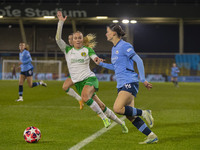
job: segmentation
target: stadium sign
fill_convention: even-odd
[[[58,11],[62,11],[64,16],[73,17],[75,18],[80,17],[87,17],[87,12],[84,10],[65,10],[62,8],[56,8],[51,10],[36,8],[32,8],[30,7],[22,9],[13,9],[11,5],[7,5],[9,6],[6,6],[2,9],[1,7],[0,12],[0,16],[11,17],[35,17],[52,16],[56,16],[57,12]]]
[[[166,5],[145,5],[123,4],[117,5],[109,4],[105,4],[103,3],[98,5],[92,4],[86,4],[88,5],[80,4],[81,5],[73,4],[60,4],[52,3],[48,4],[38,3],[21,3],[17,4],[9,3],[5,3],[0,5],[0,15],[7,17],[41,17],[49,15],[55,16],[57,11],[60,10],[67,16],[77,18],[102,16],[126,18],[129,17],[172,17],[189,18],[193,18],[200,17],[200,5],[180,5],[176,6]]]

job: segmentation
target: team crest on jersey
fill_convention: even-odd
[[[86,56],[86,54],[87,53],[83,52],[82,51],[81,56]]]
[[[117,54],[120,52],[117,50],[116,53]]]

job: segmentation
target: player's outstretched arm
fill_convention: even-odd
[[[99,58],[97,58],[94,60],[96,64],[102,67],[106,68],[110,70],[114,70],[114,66],[112,64],[104,63],[103,63],[105,60],[101,58],[97,57]]]
[[[63,21],[64,22],[67,18],[67,16],[63,17],[62,12],[60,11],[57,12],[57,16],[59,20],[59,21]]]
[[[66,45],[67,47],[68,45],[64,42],[66,41],[62,40],[62,30],[64,22],[67,18],[67,16],[63,17],[62,13],[63,12],[59,11],[57,12],[57,16],[59,20],[57,27],[56,38],[55,36],[56,42],[61,50],[61,51],[65,52]]]
[[[152,88],[152,84],[145,80],[145,82],[143,83],[145,87],[149,90]]]

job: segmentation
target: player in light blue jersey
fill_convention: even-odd
[[[20,63],[18,64],[20,65],[19,68],[21,68],[21,71],[19,79],[19,98],[15,101],[23,101],[23,84],[26,78],[27,80],[28,86],[31,88],[36,86],[41,85],[46,87],[48,85],[42,81],[38,82],[34,82],[33,84],[32,80],[33,70],[33,65],[31,64],[32,60],[30,53],[27,48],[25,43],[20,43],[19,46],[20,53],[19,54]]]
[[[176,63],[173,63],[173,65],[171,69],[171,80],[174,84],[174,86],[178,87],[178,74],[180,71],[176,65]]]
[[[147,138],[144,142],[140,142],[140,144],[156,143],[158,140],[157,136],[149,129],[145,123],[139,116],[142,116],[148,123],[150,127],[153,127],[153,118],[151,114],[151,110],[142,110],[134,107],[134,99],[137,95],[139,86],[138,81],[139,83],[138,75],[134,70],[133,62],[136,62],[138,70],[139,70],[140,80],[148,90],[152,88],[152,84],[145,80],[145,76],[143,63],[142,59],[138,56],[134,50],[133,46],[129,43],[125,42],[122,38],[125,34],[120,25],[115,24],[111,24],[113,25],[108,26],[106,35],[108,41],[112,42],[114,46],[113,46],[112,50],[111,59],[112,64],[103,63],[102,60],[98,59],[97,62],[99,65],[108,69],[114,70],[117,82],[118,94],[113,107],[115,113],[122,115],[125,115],[132,123],[137,129],[147,136]]]

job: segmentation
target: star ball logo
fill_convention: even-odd
[[[117,50],[116,53],[117,54],[120,52]]]

